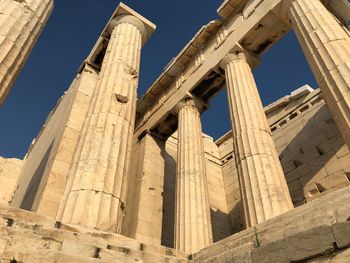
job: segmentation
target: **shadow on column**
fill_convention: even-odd
[[[165,144],[159,146],[162,150],[161,154],[164,159],[165,163],[164,168],[164,177],[163,200],[163,209],[162,228],[161,245],[171,248],[175,247],[174,241],[175,219],[175,195],[176,173],[176,160],[170,155],[166,152],[165,148]]]
[[[44,173],[54,144],[54,140],[53,140],[48,148],[39,164],[34,173],[26,190],[25,194],[21,203],[20,208],[31,211],[36,197],[42,193],[42,191],[39,191],[39,186],[47,183],[42,181],[44,180],[48,180],[47,176],[45,177],[44,178]]]

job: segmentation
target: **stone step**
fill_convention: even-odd
[[[50,251],[44,252],[37,252],[33,253],[33,251],[28,253],[13,251],[13,252],[3,256],[0,262],[3,263],[11,263],[15,262],[14,260],[19,263],[19,262],[28,263],[86,263],[108,263],[112,262],[108,260],[103,260],[96,258],[91,258],[73,255],[70,255],[59,252],[54,252]],[[113,263],[123,263],[130,262],[132,261],[114,260]]]
[[[53,259],[57,256],[63,262],[68,256],[72,256],[76,262],[94,262],[99,259],[102,262],[167,262],[188,262],[186,255],[173,249],[145,245],[135,240],[119,235],[78,226],[62,224],[51,219],[18,209],[0,206],[0,258],[3,253],[3,260],[9,260],[14,257],[17,261],[24,262],[51,262],[49,261],[44,261]],[[28,261],[19,260],[16,258],[23,258]],[[41,255],[49,255],[46,257],[38,257]],[[80,261],[84,259],[89,259],[89,261]]]
[[[16,228],[16,226],[9,227],[0,227],[0,233],[6,233],[6,235],[1,234],[1,238],[6,244],[4,250],[3,256],[5,259],[14,258],[21,258],[22,254],[38,253],[45,254],[49,253],[54,254],[59,253],[67,255],[89,258],[93,259],[93,258],[116,262],[170,262],[178,262],[177,257],[151,253],[140,250],[127,248],[119,245],[118,246],[107,244],[103,239],[90,237],[87,235],[83,235],[55,229],[41,229],[39,226],[34,232],[27,228]]]

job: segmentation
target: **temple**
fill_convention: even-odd
[[[346,0],[225,0],[217,11],[220,18],[205,25],[170,63],[141,98],[137,98],[141,51],[157,26],[121,2],[115,10],[92,50],[80,67],[71,85],[51,112],[23,160],[0,158],[0,262],[7,262],[233,262],[254,263],[287,262],[350,262],[350,32],[348,26],[350,19],[350,3]],[[53,6],[53,0],[0,0],[0,104],[4,101],[49,16]],[[291,30],[296,33],[298,40],[318,84],[317,88],[306,85],[267,106],[263,106],[252,70],[260,64],[260,57]],[[210,109],[210,101],[222,88],[227,90],[232,129],[216,141],[202,131],[201,114]]]

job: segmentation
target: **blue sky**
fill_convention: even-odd
[[[87,57],[97,38],[119,2],[114,0],[55,0],[55,8],[46,27],[5,103],[0,109],[0,156],[23,158],[30,143],[36,136],[50,111],[54,106],[59,98],[69,86],[75,75],[82,61]],[[146,17],[157,25],[157,30],[142,51],[141,72],[139,87],[139,96],[144,93],[163,70],[164,66],[174,57],[202,26],[217,17],[216,10],[223,0],[180,0],[176,1],[156,0],[126,0],[125,3]],[[274,101],[306,83],[316,88],[315,81],[293,32],[291,32],[261,58],[262,63],[254,72],[259,89],[264,105]],[[224,90],[212,100],[210,109],[202,115],[203,131],[217,139],[230,128],[230,123],[225,92]]]

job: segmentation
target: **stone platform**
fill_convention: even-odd
[[[62,224],[52,219],[19,209],[1,205],[0,208],[0,263],[11,262],[36,263],[43,262],[48,263],[53,262],[57,263],[108,262],[122,263],[137,262],[187,262],[187,255],[169,248],[161,247],[153,247],[120,235],[77,226]]]
[[[0,205],[0,249],[1,263],[12,262],[34,263],[39,262],[146,262],[205,262],[209,263],[228,262],[246,263],[297,262],[308,262],[312,263],[321,262],[350,262],[350,187],[346,187],[321,198],[294,209],[279,216],[220,241],[192,255],[187,255],[170,248],[149,246],[135,240],[120,235],[72,225],[66,225],[52,219],[19,209]]]
[[[203,262],[212,263],[217,262],[252,263],[263,263],[312,262],[336,262],[343,263],[350,262],[350,187],[346,187],[329,194],[321,198],[291,210],[290,211],[258,225],[238,233],[216,243],[210,247],[204,249],[192,256],[195,262]]]

